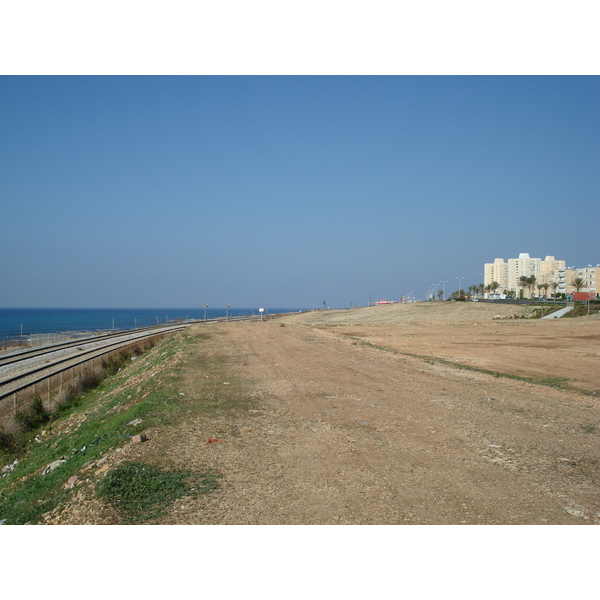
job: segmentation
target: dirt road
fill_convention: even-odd
[[[201,473],[213,468],[222,474],[220,489],[209,494],[179,499],[157,522],[165,524],[600,524],[600,417],[598,369],[599,318],[552,321],[493,321],[490,307],[446,305],[442,307],[417,307],[375,311],[326,311],[259,322],[194,325],[178,359],[183,374],[177,390],[191,409],[204,399],[240,390],[236,410],[193,411],[183,424],[148,428],[149,442],[128,445],[108,457],[107,469],[122,460],[139,460]],[[78,498],[50,522],[58,523],[117,523],[118,517],[89,493]],[[561,383],[578,389],[561,389],[504,376],[511,374]],[[207,356],[225,367],[228,379],[221,381],[207,367]]]
[[[160,433],[147,458],[168,456],[187,468],[216,468],[225,475],[221,491],[176,506],[163,523],[273,524],[600,524],[599,455],[600,412],[597,397],[456,368],[363,345],[334,328],[323,329],[293,324],[286,322],[220,324],[214,327],[205,350],[230,357],[231,364],[243,377],[251,379],[257,395],[253,410],[235,417],[219,416]],[[186,375],[186,393],[192,395],[204,376],[190,368]],[[487,331],[471,324],[470,337],[476,332],[483,340]],[[222,437],[223,443],[206,444],[207,437]],[[478,356],[492,356],[481,345]]]

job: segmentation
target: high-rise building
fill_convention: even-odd
[[[544,260],[545,261],[541,261],[540,270],[540,274],[543,278],[549,274],[551,274],[560,269],[565,269],[565,261],[555,260],[554,256],[546,256]]]
[[[518,290],[522,288],[520,278],[524,276],[527,277],[535,276],[537,283],[549,282],[553,275],[561,269],[565,270],[565,261],[561,260],[556,260],[554,256],[546,256],[544,260],[537,258],[531,258],[529,253],[520,253],[518,258],[509,258],[506,263],[503,258],[496,258],[494,263],[488,263],[484,264],[484,285],[486,286],[495,281],[499,284],[498,292],[518,294]]]
[[[541,268],[541,259],[537,258],[531,258],[528,253],[520,253],[518,258],[514,258],[508,259],[508,287],[512,290],[516,290],[521,287],[520,278],[524,276],[529,277],[534,276],[539,279]]]
[[[512,258],[505,262],[503,258],[496,258],[493,263],[484,263],[484,285],[486,286],[494,282],[500,284],[496,293],[507,293],[517,296],[522,289],[526,298],[531,294],[535,296],[553,297],[558,294],[569,296],[578,289],[573,284],[574,279],[581,278],[582,284],[579,291],[587,292],[600,293],[600,289],[595,275],[600,274],[600,264],[579,268],[571,267],[566,269],[564,260],[556,260],[554,256],[546,256],[544,260],[537,258],[531,258],[528,253],[521,253],[518,258]],[[535,275],[536,283],[534,288],[523,287],[519,281],[522,276],[530,277]],[[536,287],[548,283],[548,289]]]
[[[484,264],[484,287],[496,281],[499,285],[499,290],[504,290],[508,288],[508,266],[503,258],[496,258],[493,263],[488,263]]]

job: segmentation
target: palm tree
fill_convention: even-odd
[[[544,285],[542,282],[541,284],[537,284],[538,293],[538,297],[541,297],[542,295],[542,289],[544,289]]]
[[[534,293],[537,280],[538,279],[534,276],[536,275],[531,275],[528,279],[528,283],[530,291],[530,298],[532,298]]]
[[[438,300],[443,300],[444,290],[437,290]]]
[[[552,287],[553,291],[553,298],[556,298],[556,291],[560,286],[559,282],[553,280],[550,285]]]
[[[500,285],[499,283],[495,281],[494,281],[482,288],[482,292],[485,292],[489,294],[495,294],[497,289],[501,286]]]
[[[550,284],[546,282],[542,284],[542,288],[544,289],[544,295],[547,300],[548,294],[548,289],[550,286]]]
[[[518,287],[522,289],[520,295],[522,299],[523,296],[523,289],[529,286],[529,278],[524,275],[519,277],[518,283]]]
[[[585,282],[583,278],[581,277],[577,277],[572,279],[571,284],[574,288],[575,287],[577,292],[579,292],[581,288],[585,288]]]

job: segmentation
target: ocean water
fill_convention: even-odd
[[[204,308],[181,309],[169,308],[143,309],[40,309],[0,308],[0,339],[13,338],[34,334],[82,331],[125,330],[165,323],[177,319],[204,319]],[[229,316],[259,315],[258,308],[230,308],[228,312]],[[207,308],[206,319],[226,316],[227,308]],[[308,309],[292,308],[265,308],[265,315],[284,312],[295,312]]]

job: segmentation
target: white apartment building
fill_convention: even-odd
[[[496,258],[494,263],[488,263],[484,264],[484,285],[486,286],[494,281],[498,282],[500,286],[498,290],[499,293],[512,292],[516,294],[520,287],[520,279],[523,275],[527,277],[535,276],[539,283],[543,283],[550,273],[555,273],[557,270],[565,268],[565,261],[560,260],[556,260],[554,256],[546,256],[544,260],[537,258],[531,258],[529,253],[520,253],[518,258],[511,258],[506,262],[501,258]]]
[[[555,260],[553,256],[546,256],[545,260],[541,261],[540,268],[540,274],[543,278],[549,274],[553,274],[556,270],[565,269],[565,261],[559,261]]]
[[[509,288],[508,283],[508,265],[503,258],[496,258],[493,263],[488,263],[484,264],[484,287],[493,282],[497,282],[500,286],[498,292],[501,292]]]
[[[537,258],[531,258],[528,253],[520,253],[518,258],[508,259],[508,288],[516,290],[521,287],[519,282],[521,277],[524,276],[528,277],[533,276],[539,278],[541,270],[541,259]]]

